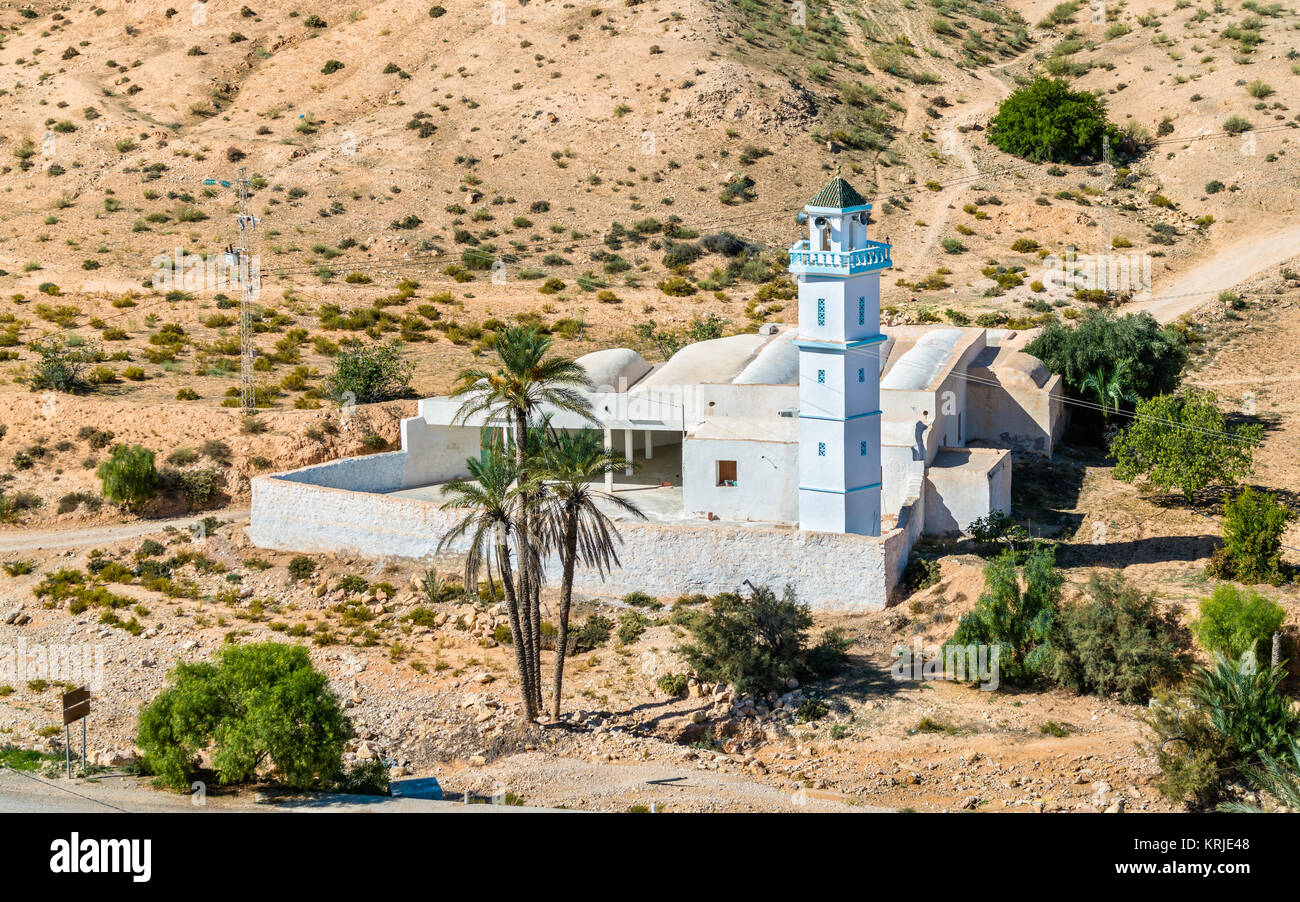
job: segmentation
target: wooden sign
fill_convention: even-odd
[[[62,698],[63,704],[63,721],[65,726],[88,716],[90,712],[90,693],[88,688],[83,687],[64,693]]]

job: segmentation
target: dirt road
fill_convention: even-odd
[[[1126,307],[1126,311],[1147,311],[1159,322],[1171,321],[1216,297],[1219,293],[1245,281],[1263,269],[1280,265],[1300,254],[1300,224],[1276,224],[1263,231],[1243,236],[1175,277],[1173,281],[1153,294],[1152,298]]]
[[[208,512],[164,520],[140,520],[135,522],[102,527],[49,530],[17,530],[0,533],[0,554],[11,552],[30,552],[54,549],[82,547],[109,543],[158,533],[169,527],[186,530],[207,516],[214,516],[221,520],[239,523],[248,522],[250,508],[235,508]]]

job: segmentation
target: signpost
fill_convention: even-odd
[[[88,688],[82,687],[62,694],[63,708],[63,720],[65,728],[65,760],[68,777],[71,778],[70,738],[70,724],[80,719],[82,726],[82,771],[84,775],[86,768],[86,725],[85,720],[90,712],[90,693]]]

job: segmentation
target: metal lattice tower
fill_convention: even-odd
[[[252,323],[252,304],[260,279],[260,269],[255,271],[253,249],[258,221],[249,211],[249,183],[245,169],[241,167],[239,177],[233,185],[237,191],[239,210],[237,218],[238,243],[228,246],[226,256],[228,268],[233,270],[241,285],[240,312],[241,373],[240,395],[241,409],[244,414],[256,413],[254,371],[255,352]],[[204,185],[232,187],[232,182],[218,179],[204,179]]]
[[[256,219],[248,211],[249,181],[246,176],[246,170],[241,168],[237,186],[239,205],[238,225],[240,243],[235,249],[241,285],[240,320],[241,366],[241,380],[240,389],[241,409],[244,414],[254,414],[256,410],[254,364],[255,352],[252,323],[252,304],[255,291],[252,246],[256,231]]]

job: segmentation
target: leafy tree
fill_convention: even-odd
[[[1050,659],[1052,650],[1051,636],[1062,578],[1055,566],[1053,549],[1041,546],[1030,551],[1023,569],[1024,589],[1021,588],[1015,551],[1009,550],[1002,553],[985,567],[985,590],[973,609],[963,616],[944,650],[951,646],[986,645],[1000,647],[998,662],[1000,681],[1023,685],[1032,682],[1042,674]]]
[[[1177,681],[1190,664],[1188,636],[1171,612],[1163,610],[1152,595],[1144,594],[1118,574],[1092,576],[1087,590],[1092,600],[1063,606],[1055,619],[1052,637],[1052,655],[1047,676],[1062,686],[1078,693],[1115,694],[1122,703],[1145,703],[1155,688]]]
[[[1246,652],[1254,652],[1257,664],[1263,664],[1270,656],[1269,641],[1285,619],[1285,609],[1255,591],[1244,591],[1231,584],[1224,584],[1215,588],[1211,596],[1202,600],[1199,606],[1200,618],[1191,624],[1192,633],[1209,652],[1239,661]]]
[[[839,631],[828,631],[816,646],[807,646],[807,630],[813,623],[808,607],[798,602],[792,587],[787,586],[780,600],[770,587],[758,586],[749,600],[732,593],[724,593],[713,598],[710,613],[699,612],[689,618],[687,624],[694,641],[678,649],[687,665],[704,679],[726,682],[747,693],[763,693],[783,689],[790,677],[821,676],[835,672],[844,663],[849,642]]]
[[[1188,356],[1184,339],[1175,329],[1162,326],[1146,312],[1117,317],[1107,309],[1091,312],[1074,327],[1055,321],[1048,324],[1026,347],[1026,352],[1040,359],[1050,371],[1060,374],[1067,388],[1079,397],[1107,397],[1122,397],[1127,403],[1136,403],[1130,395],[1146,398],[1172,392],[1177,388]],[[1100,393],[1089,388],[1089,380],[1097,380],[1104,389]],[[1117,391],[1109,391],[1107,385],[1118,381]]]
[[[1037,162],[1077,162],[1084,158],[1101,159],[1103,150],[1103,138],[1108,137],[1117,147],[1121,137],[1117,129],[1108,121],[1102,100],[1090,93],[1072,91],[1064,80],[1040,78],[1016,91],[1002,101],[997,114],[990,120],[989,140],[1003,151]]]
[[[1245,487],[1240,493],[1225,503],[1224,545],[1216,549],[1209,566],[1210,575],[1245,583],[1264,583],[1279,585],[1286,580],[1286,568],[1281,559],[1283,531],[1295,515],[1269,494]]]
[[[366,344],[356,340],[343,342],[336,358],[334,371],[326,380],[325,387],[329,397],[339,403],[370,403],[402,397],[409,393],[410,381],[414,371],[414,362],[402,358],[400,341]]]
[[[243,646],[226,646],[219,650],[213,663],[179,664],[170,676],[170,685],[141,711],[137,737],[143,768],[174,788],[184,791],[198,771],[200,753],[210,748],[212,765],[220,782],[231,785],[269,774],[298,789],[330,782],[341,774],[343,747],[354,733],[325,677],[313,667],[304,647],[269,642]]]
[[[1262,427],[1256,424],[1229,427],[1217,405],[1215,394],[1190,391],[1174,395],[1160,395],[1138,403],[1132,424],[1114,437],[1108,450],[1116,460],[1115,477],[1128,483],[1143,477],[1148,485],[1162,491],[1178,490],[1189,502],[1198,491],[1212,484],[1230,484],[1250,473],[1253,467],[1253,448],[1261,441]]]
[[[109,459],[100,464],[96,473],[102,484],[103,497],[130,510],[136,510],[157,494],[159,477],[156,469],[154,452],[139,445],[114,445]]]
[[[515,576],[517,560],[532,561],[540,556],[540,550],[520,535],[519,524],[525,488],[520,480],[521,468],[498,444],[486,450],[482,458],[466,460],[472,479],[453,481],[444,488],[444,509],[465,511],[463,519],[443,537],[438,547],[439,552],[461,537],[469,537],[469,549],[465,556],[464,583],[468,593],[477,593],[480,577],[485,575],[487,588],[494,594],[499,583],[504,591],[513,649],[516,655],[525,720],[532,722],[541,709],[534,684],[540,681],[540,667],[530,656],[530,642],[525,631],[527,620],[526,580]],[[500,576],[499,581],[492,578],[493,561]]]

